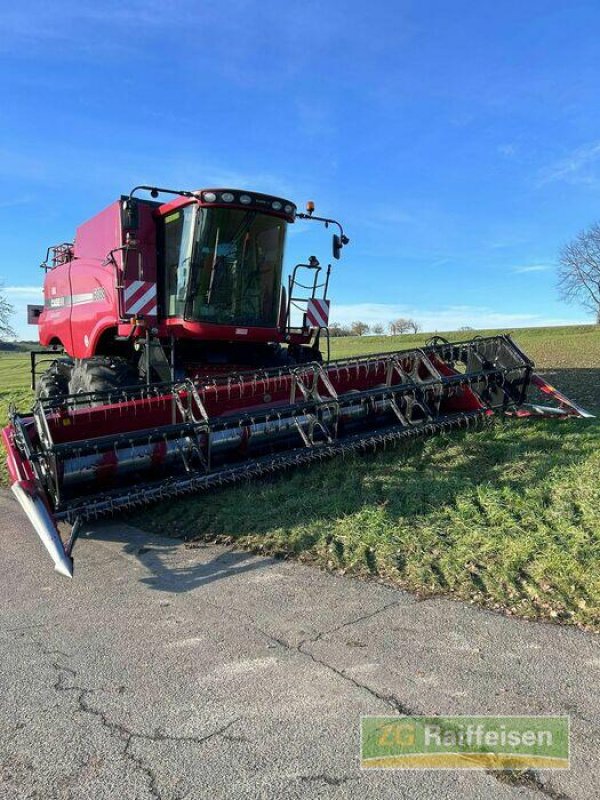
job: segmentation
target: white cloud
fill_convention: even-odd
[[[34,296],[39,298],[42,292],[42,286],[6,286],[1,289],[6,295],[13,296]]]
[[[538,272],[547,271],[553,268],[551,265],[539,264],[535,264],[533,265],[517,266],[512,269],[512,272],[517,274]]]
[[[6,286],[2,287],[0,283],[0,291],[6,298],[13,307],[14,313],[11,318],[10,322],[17,335],[17,338],[21,340],[32,340],[36,341],[38,338],[37,326],[27,325],[27,304],[38,305],[43,304],[43,291],[41,286]]]
[[[380,323],[386,326],[391,320],[401,317],[410,317],[419,322],[424,331],[451,331],[466,326],[478,329],[511,329],[521,327],[536,327],[552,325],[565,325],[583,323],[585,319],[561,318],[554,318],[534,313],[514,313],[498,311],[490,308],[477,306],[449,306],[436,309],[412,307],[403,305],[375,303],[339,304],[333,302],[330,320],[345,325],[359,319],[370,325]]]
[[[417,219],[415,215],[399,208],[386,208],[382,206],[367,210],[365,214],[361,216],[361,221],[370,227],[383,228],[387,228],[390,226],[410,224],[414,223]]]
[[[499,154],[507,158],[511,158],[516,154],[517,150],[516,145],[509,143],[498,146],[497,150]]]
[[[539,176],[539,186],[556,181],[574,184],[597,185],[600,181],[600,177],[596,173],[595,166],[600,157],[600,142],[595,142],[577,148],[564,158],[557,161],[542,170]]]
[[[11,208],[15,206],[19,206],[24,205],[31,204],[34,200],[33,196],[25,195],[20,197],[7,199],[5,200],[0,200],[0,209]]]

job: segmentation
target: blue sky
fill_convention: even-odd
[[[25,303],[39,301],[42,273],[38,267],[48,245],[72,237],[75,226],[139,182],[186,188],[224,185],[282,194],[300,204],[314,198],[318,212],[341,218],[352,241],[336,268],[331,286],[335,321],[386,321],[409,313],[431,331],[466,325],[504,327],[589,321],[584,311],[558,302],[555,269],[558,247],[600,215],[600,50],[597,39],[600,11],[598,2],[385,1],[281,2],[157,0],[23,2],[5,5],[0,16],[0,210],[0,279],[19,314],[14,324],[20,334],[34,339],[36,330],[23,324]],[[289,239],[288,266],[312,253],[328,259],[329,237],[314,226],[298,223]]]

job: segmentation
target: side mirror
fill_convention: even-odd
[[[333,256],[336,260],[340,258],[341,252],[342,247],[349,243],[349,239],[346,235],[342,234],[341,235],[333,234],[332,247],[333,252]]]
[[[333,257],[338,260],[340,257],[342,246],[342,242],[340,236],[336,234],[333,234],[332,245]]]
[[[138,228],[138,205],[136,199],[132,198],[126,198],[122,204],[122,224],[124,229],[134,230]]]

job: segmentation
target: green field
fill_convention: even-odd
[[[600,631],[600,422],[594,420],[545,420],[517,422],[499,420],[491,430],[440,437],[374,455],[351,457],[248,484],[166,503],[130,517],[131,522],[162,534],[229,542],[262,553],[296,557],[344,573],[379,578],[423,595],[446,594],[519,615],[568,622]],[[593,411],[600,413],[600,328],[593,326],[515,330],[515,339],[556,386]],[[428,336],[402,336],[332,339],[332,357],[410,347],[424,342]],[[28,406],[27,356],[0,357],[0,385],[4,409],[9,401]],[[469,338],[475,331],[448,337]]]
[[[27,409],[31,404],[33,394],[29,388],[29,371],[30,359],[29,354],[16,354],[18,355],[0,353],[0,399],[1,407],[0,412],[3,425],[6,420],[10,404],[14,404],[20,409]]]

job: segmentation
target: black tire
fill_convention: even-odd
[[[108,356],[97,356],[86,359],[77,359],[72,370],[69,386],[69,394],[83,394],[110,393],[129,386],[133,386],[139,383],[138,375],[132,364],[123,358]],[[93,395],[89,400],[93,403],[94,399]],[[102,402],[101,397],[98,402]]]
[[[39,377],[36,387],[36,397],[39,399],[59,399],[65,396],[69,393],[69,383],[73,366],[73,359],[61,359],[53,362],[47,370]]]
[[[265,361],[264,366],[268,368],[283,367],[293,366],[296,362],[291,356],[288,348],[285,348],[278,344],[269,347],[268,355]]]
[[[292,363],[300,365],[313,362],[322,363],[323,359],[322,353],[318,349],[305,345],[289,345],[288,350]]]

